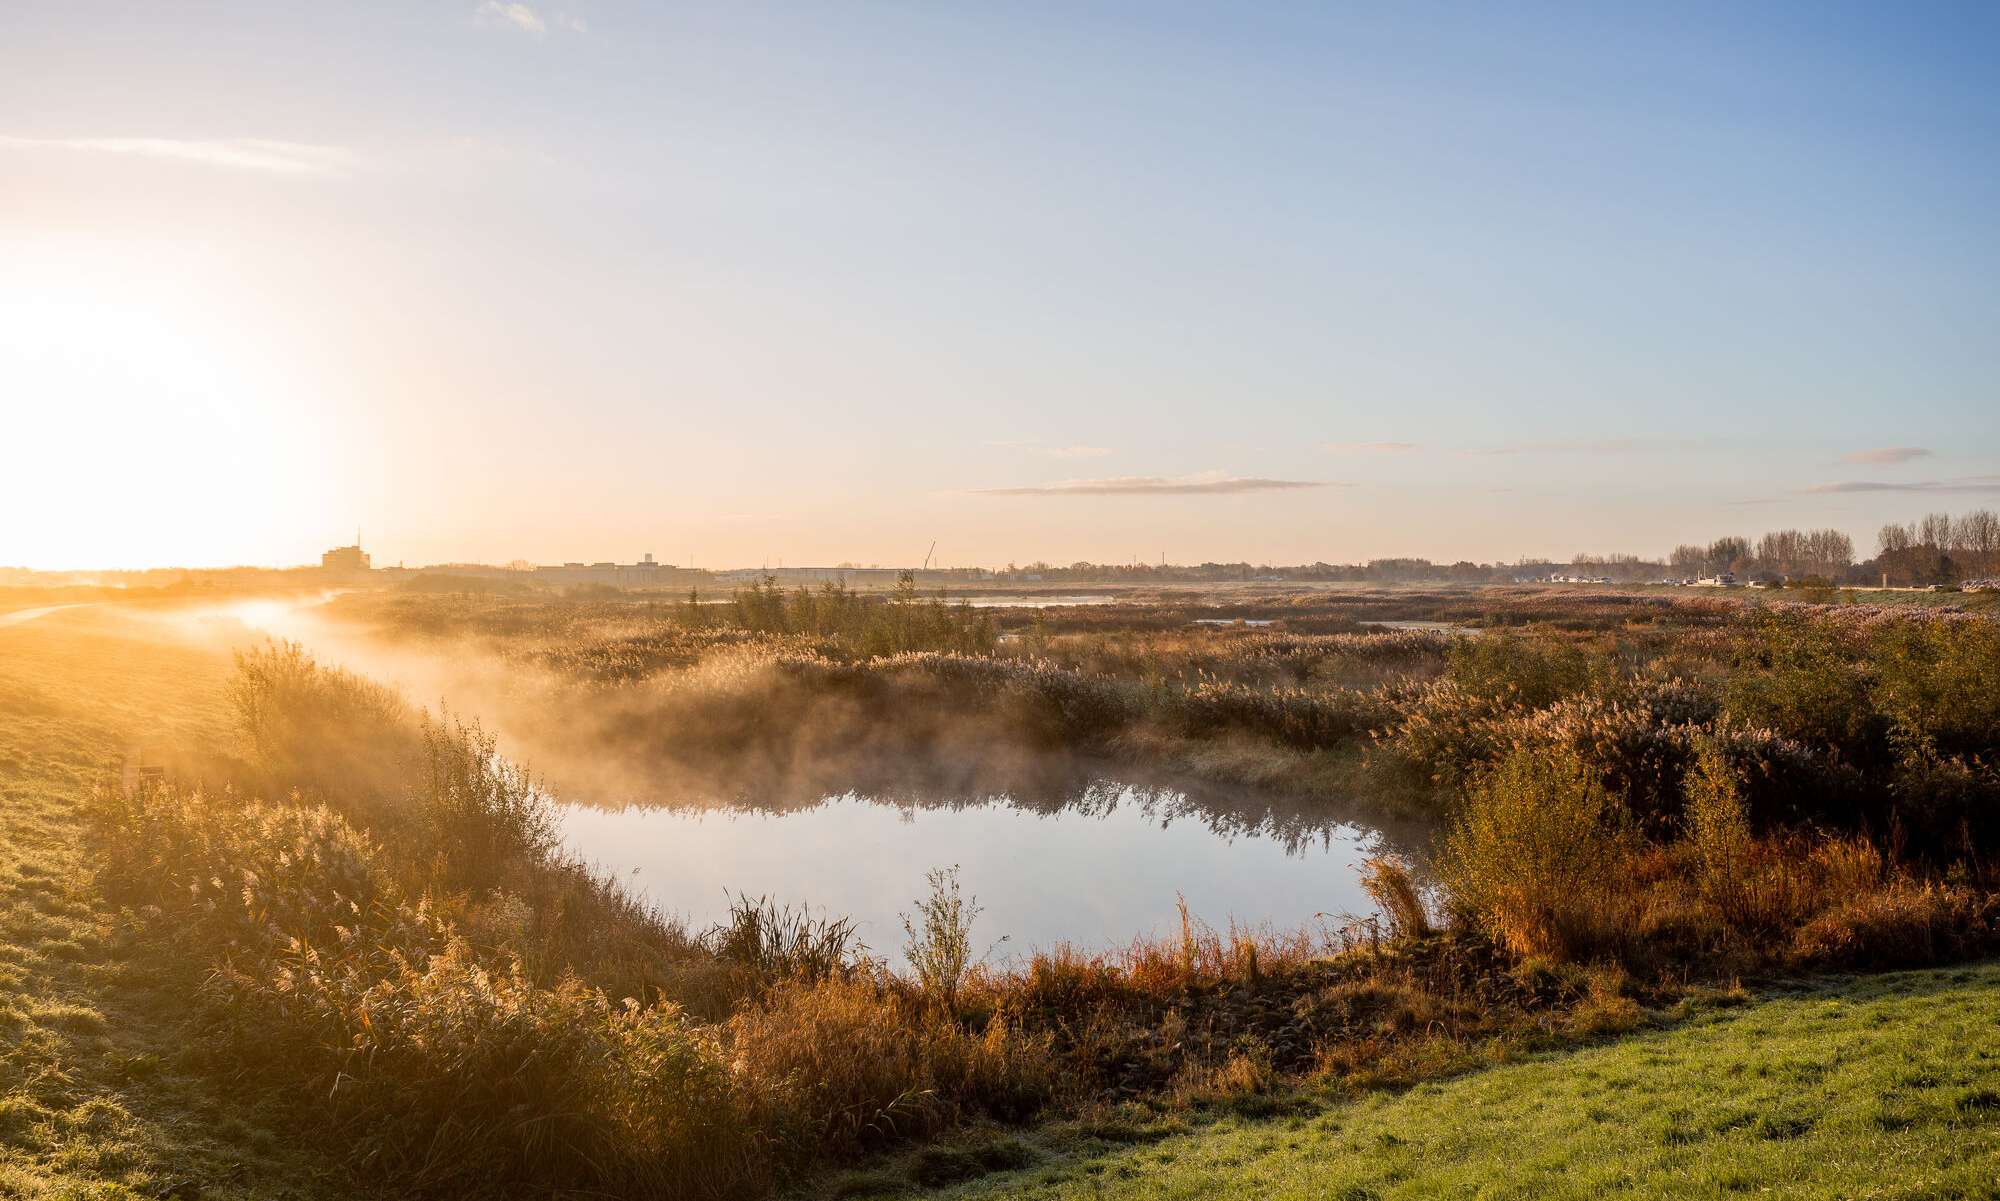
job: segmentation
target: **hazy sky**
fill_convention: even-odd
[[[0,565],[81,566],[304,561],[359,527],[379,561],[637,558],[716,565],[916,561],[935,538],[942,562],[1506,557],[1634,550],[1794,524],[1845,527],[1867,551],[1880,521],[2000,504],[2000,5],[1249,5],[613,3],[607,0],[172,3],[5,0],[0,35]]]

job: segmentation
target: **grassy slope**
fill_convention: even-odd
[[[220,689],[228,664],[221,656],[129,637],[123,619],[102,611],[79,610],[0,630],[0,1196],[241,1198],[343,1195],[347,1191],[325,1164],[266,1129],[187,1067],[186,1015],[191,1006],[170,972],[121,946],[78,842],[80,805],[102,772],[115,769],[127,750],[216,740],[224,729]]]
[[[1785,994],[1609,1044],[1333,1106],[1311,1117],[1235,1120],[1144,1146],[1098,1149],[1007,1176],[991,1176],[955,1191],[961,1198],[1414,1198],[1453,1195],[1491,1198],[1716,1197],[1741,1193],[1799,1197],[2000,1197],[2000,966],[1873,976]]]

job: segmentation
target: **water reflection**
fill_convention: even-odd
[[[1178,895],[1204,920],[1292,929],[1337,916],[1371,911],[1353,870],[1363,858],[1385,851],[1412,852],[1423,844],[1419,831],[1365,826],[1328,808],[1256,790],[1207,787],[1145,779],[1128,770],[1056,759],[1004,782],[960,765],[912,764],[896,779],[877,779],[855,787],[685,788],[619,804],[571,803],[564,808],[564,833],[571,847],[661,907],[701,927],[722,917],[731,891],[804,902],[855,918],[869,947],[896,960],[902,937],[897,914],[910,910],[928,868],[956,864],[985,911],[974,934],[982,947],[1001,941],[995,957],[1064,941],[1103,950],[1174,930]]]

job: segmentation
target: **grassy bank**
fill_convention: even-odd
[[[1020,1144],[993,1164],[1033,1162],[938,1194],[967,1199],[1173,1199],[1251,1195],[1276,1201],[1443,1196],[1680,1198],[1772,1194],[1796,1198],[1993,1196],[2000,1173],[2000,1058],[1990,1045],[2000,1014],[2000,969],[1991,965],[1827,982],[1773,995],[1752,1005],[1700,1013],[1669,1028],[1401,1091],[1348,1100],[1322,1098],[1306,1112],[1270,1119],[1229,1119],[1203,1130],[1121,1146],[1074,1130]],[[924,1163],[912,1162],[900,1183],[888,1173],[843,1182],[850,1197],[917,1191]]]
[[[94,784],[108,771],[115,779],[128,752],[164,759],[165,749],[213,738],[227,719],[220,700],[227,659],[124,636],[93,612],[79,610],[0,630],[0,1196],[242,1198],[352,1196],[357,1186],[342,1171],[207,1071],[186,1040],[186,995],[175,967],[137,951],[95,884],[95,866],[82,845],[83,811]]]

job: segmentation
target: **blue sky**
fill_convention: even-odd
[[[945,561],[1449,558],[1635,551],[1788,525],[1840,525],[1867,548],[1880,522],[2000,502],[2000,252],[1990,228],[2000,205],[2000,10],[1990,5],[1115,5],[458,3],[146,5],[15,1],[0,18],[0,309],[0,384],[34,464],[0,483],[0,503],[30,504],[83,473],[123,482],[56,520],[0,530],[0,561],[53,565],[299,560],[359,524],[386,560],[636,557],[708,563],[910,561],[936,537]]]

